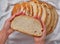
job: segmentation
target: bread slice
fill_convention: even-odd
[[[25,4],[26,9],[25,7],[25,11],[27,12],[25,12],[28,17],[30,13],[30,5],[27,1]]]
[[[12,15],[13,15],[20,11],[21,9],[21,5],[17,3],[16,5],[15,3],[13,10],[12,11]]]
[[[25,6],[25,2],[22,2],[21,4],[21,8],[20,12],[25,12],[26,7]]]
[[[53,8],[54,18],[55,16],[52,28],[52,31],[49,32],[53,32],[57,24],[59,16],[58,18],[58,16],[57,12],[55,8]]]
[[[33,8],[33,17],[37,16],[38,11],[37,4],[33,2],[30,2],[30,4]]]
[[[54,11],[57,11],[53,8],[51,9],[52,17],[51,27],[49,29],[51,30],[46,34],[49,34],[53,32],[55,28],[58,18],[56,17],[58,17],[57,13],[56,15]]]
[[[51,14],[51,10],[50,9],[46,7],[47,13],[47,15],[46,26],[49,26],[52,19],[51,20],[52,15]]]
[[[41,36],[42,34],[42,28],[43,30],[41,22],[38,20],[32,17],[24,15],[21,15],[16,17],[12,20],[11,24],[11,28],[14,30],[18,30],[17,31],[31,35],[36,36]]]
[[[54,10],[55,16],[55,21],[53,29],[55,29],[56,25],[57,25],[58,19],[58,17],[59,19],[58,14],[55,8],[52,10]]]
[[[42,9],[42,13],[41,20],[45,23],[47,18],[47,14],[46,9],[42,3],[41,5]]]
[[[47,33],[51,30],[48,28],[52,27],[49,25],[51,25],[53,21],[52,20],[53,18],[50,8],[49,8],[45,5],[47,13],[47,18],[45,24],[46,22],[47,32]]]
[[[53,26],[54,22],[54,16],[53,11],[54,10],[50,9],[51,13],[51,20],[49,26],[47,28],[48,32],[47,30],[47,35],[51,33],[49,32],[52,31],[51,27]]]
[[[27,2],[25,3],[26,9],[25,8],[26,12],[25,12],[27,16],[32,16],[33,14],[32,10],[33,12],[33,8],[31,4],[29,3],[31,2]]]
[[[47,32],[47,35],[53,32],[53,29],[52,29],[54,26],[55,19],[55,15],[53,11],[53,7],[51,10],[52,15],[52,19],[50,20],[52,20],[50,26],[50,28],[47,28],[51,31]]]
[[[38,17],[39,19],[42,15],[42,9],[41,4],[38,3],[40,2],[36,3],[38,8]]]
[[[23,11],[24,13],[25,9],[24,11],[25,7],[23,3],[17,3],[16,5],[15,3],[13,10],[12,11],[12,15],[17,14],[15,13],[22,12]]]
[[[56,25],[54,25],[51,29],[48,34],[51,34],[54,30],[56,27],[58,21],[57,19]],[[58,15],[57,14],[57,16],[58,16]]]

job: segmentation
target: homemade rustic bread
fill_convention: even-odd
[[[41,19],[42,22],[46,25],[46,29],[47,35],[53,32],[57,24],[58,20],[58,15],[56,11],[55,7],[50,4],[43,1],[35,0],[31,0],[29,1],[16,4],[15,5],[12,11],[12,15],[16,15],[14,14],[21,12],[25,12],[27,16],[34,17],[38,17],[36,18]]]

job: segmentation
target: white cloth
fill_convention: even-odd
[[[0,30],[1,30],[4,24],[5,20],[11,16],[11,12],[14,5],[14,4],[24,1],[29,1],[27,0],[3,0],[5,1],[1,0],[0,1]],[[58,23],[53,33],[47,36],[46,39],[46,44],[60,44],[60,0],[42,0],[45,1],[55,6],[58,13],[59,17]],[[34,40],[33,37],[27,35],[17,32],[13,32],[9,37],[6,43],[7,44],[34,44]]]

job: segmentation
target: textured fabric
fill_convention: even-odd
[[[9,18],[11,16],[11,12],[14,5],[14,4],[24,1],[29,1],[27,0],[3,0],[5,1],[1,0],[0,1],[0,30],[1,30],[4,24],[4,23],[8,17]],[[60,0],[56,1],[58,0],[43,0],[41,1],[45,1],[55,6],[58,13],[59,17],[58,23],[53,33],[47,36],[46,39],[46,44],[60,44]],[[17,32],[13,32],[9,37],[7,41],[6,40],[6,44],[34,44],[34,40],[33,37],[27,35]]]

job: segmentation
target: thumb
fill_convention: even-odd
[[[7,20],[12,21],[14,19],[15,15],[12,16]]]

